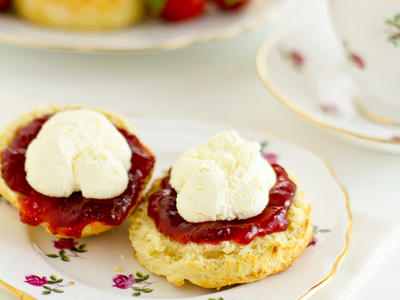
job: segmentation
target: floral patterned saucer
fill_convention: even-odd
[[[260,49],[257,56],[257,66],[259,75],[266,86],[275,97],[289,108],[308,120],[334,134],[362,146],[385,152],[400,154],[400,126],[383,125],[370,120],[361,114],[355,104],[357,91],[346,69],[346,60],[350,60],[355,67],[362,69],[365,64],[356,53],[352,53],[347,45],[341,45],[334,32],[330,22],[325,1],[314,1],[314,7],[315,13],[306,21],[297,21],[288,28],[279,28],[277,32],[270,35]],[[390,20],[382,20],[381,33],[382,31],[382,41],[389,42],[386,32],[392,26]]]
[[[0,13],[0,41],[13,44],[29,47],[72,51],[95,52],[136,52],[168,50],[198,44],[235,37],[242,33],[252,30],[266,23],[275,21],[283,13],[292,7],[297,0],[252,0],[247,7],[240,11],[232,13],[227,13],[216,11],[211,11],[195,20],[173,24],[166,23],[155,19],[150,19],[125,29],[101,33],[76,32],[43,27],[31,24],[12,14]]]
[[[233,286],[218,291],[199,288],[188,283],[181,287],[174,286],[163,278],[150,273],[135,260],[128,236],[129,223],[95,237],[83,239],[57,239],[47,233],[40,227],[29,227],[20,222],[17,210],[5,200],[0,200],[0,284],[23,299],[91,299],[133,299],[137,298],[156,299],[195,299],[200,300],[221,299],[226,300],[247,299],[250,294],[252,299],[264,299],[267,291],[269,300],[305,299],[327,283],[333,276],[347,253],[352,225],[349,200],[345,191],[337,181],[326,163],[312,153],[291,144],[269,138],[263,134],[246,130],[237,130],[244,138],[260,142],[266,159],[280,163],[296,176],[305,190],[306,200],[311,203],[315,234],[315,238],[311,244],[289,269],[281,273],[253,283]],[[132,121],[144,141],[151,146],[157,156],[157,164],[154,176],[158,176],[170,166],[182,151],[188,147],[198,144],[211,135],[227,129],[221,125],[212,125],[187,121],[182,121],[151,119],[137,119]]]

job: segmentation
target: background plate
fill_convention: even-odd
[[[211,11],[199,18],[191,21],[171,24],[154,19],[150,19],[123,30],[95,33],[67,31],[42,27],[31,24],[14,15],[0,14],[0,40],[25,46],[65,50],[111,52],[130,52],[154,50],[164,50],[178,48],[201,43],[230,38],[257,27],[263,24],[277,19],[281,13],[291,6],[295,0],[253,0],[245,9],[232,13],[225,13],[218,11]]]

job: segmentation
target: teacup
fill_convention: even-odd
[[[328,0],[332,22],[340,39],[343,43],[349,64],[349,71],[359,91],[356,101],[357,108],[368,117],[383,123],[400,125],[400,0]]]

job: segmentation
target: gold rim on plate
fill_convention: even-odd
[[[322,120],[310,115],[294,104],[288,99],[281,94],[272,82],[269,71],[267,69],[267,58],[274,46],[276,46],[279,40],[284,36],[300,28],[298,23],[297,26],[285,30],[281,30],[267,38],[259,49],[256,58],[256,65],[258,74],[262,82],[266,86],[273,96],[288,108],[304,118],[315,124],[342,134],[363,140],[365,141],[382,143],[384,144],[400,146],[399,142],[388,139],[378,138],[356,133],[349,130],[334,126]],[[303,26],[306,24],[300,24]]]
[[[343,192],[345,196],[345,206],[347,213],[348,223],[345,235],[345,243],[343,248],[339,255],[336,259],[327,275],[324,277],[305,292],[304,294],[297,298],[297,300],[303,300],[307,299],[316,293],[327,285],[336,273],[340,265],[348,254],[350,243],[350,238],[353,228],[353,218],[351,210],[350,198],[348,193],[345,187],[341,183],[338,179],[333,169],[328,162],[319,155],[307,149],[306,150],[309,152],[320,159],[320,160],[327,168],[333,179]],[[19,290],[8,284],[0,279],[0,285],[19,298],[23,300],[35,300],[37,299],[24,292]],[[279,140],[276,136],[265,131],[260,131],[254,130],[263,135],[268,137],[270,139]],[[305,149],[302,145],[301,148]]]
[[[19,299],[24,300],[35,300],[37,299],[17,289],[12,286],[1,280],[0,281],[0,285],[2,286],[12,294],[18,297]]]
[[[300,297],[296,300],[303,300],[307,299],[313,295],[324,287],[327,286],[330,281],[336,273],[340,265],[348,254],[350,243],[350,238],[353,228],[353,217],[351,211],[350,200],[349,195],[346,189],[339,181],[331,166],[321,157],[312,152],[315,155],[323,162],[328,169],[331,175],[335,181],[340,187],[345,194],[346,204],[346,208],[348,216],[348,224],[345,237],[345,245],[332,267],[329,273],[321,280],[312,287],[305,293]]]
[[[40,49],[62,51],[68,51],[94,53],[137,53],[159,51],[166,51],[198,45],[235,38],[241,35],[254,30],[266,24],[275,22],[281,18],[283,14],[284,14],[295,6],[297,1],[294,0],[285,6],[280,8],[271,8],[271,12],[269,12],[265,18],[260,17],[255,19],[254,21],[239,28],[226,30],[214,36],[210,36],[197,39],[191,41],[181,42],[171,41],[173,42],[165,42],[157,46],[146,47],[138,49],[138,48],[115,49],[104,47],[92,47],[70,46],[56,46],[38,42],[28,42],[17,39],[10,38],[8,35],[3,36],[0,32],[0,42],[18,46]]]

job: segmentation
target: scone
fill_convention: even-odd
[[[200,148],[189,149],[174,165],[170,173],[154,182],[145,199],[131,217],[130,239],[135,251],[135,256],[142,265],[155,274],[162,275],[177,286],[183,285],[186,280],[205,288],[219,288],[229,285],[254,281],[287,269],[309,244],[313,236],[310,205],[304,201],[304,195],[300,186],[296,184],[293,176],[289,176],[283,168],[275,163],[271,165],[277,177],[269,191],[269,201],[259,214],[256,210],[251,212],[252,218],[247,215],[257,204],[258,199],[239,200],[230,204],[241,208],[231,215],[229,205],[222,208],[218,206],[220,190],[212,188],[215,197],[207,198],[208,188],[221,180],[213,173],[207,182],[204,176],[212,167],[210,161],[216,162],[227,174],[246,175],[250,177],[254,175],[262,177],[262,171],[246,172],[257,168],[252,163],[247,164],[247,171],[237,173],[240,166],[231,161],[247,156],[234,133],[224,133],[219,136],[229,137],[224,141],[214,137]],[[237,157],[229,149],[229,143],[237,146]],[[206,202],[210,210],[202,209],[202,202]],[[194,183],[193,189],[190,193],[187,186]],[[184,197],[188,197],[193,205],[187,204]],[[229,192],[228,197],[234,198],[235,194]],[[193,181],[193,176],[197,176],[201,180]],[[244,179],[239,177],[238,185]],[[205,221],[205,214],[211,221]],[[250,178],[247,182],[252,182],[254,178]],[[180,181],[186,181],[180,187]],[[204,162],[210,156],[214,157]],[[182,212],[179,208],[187,210]]]
[[[48,106],[23,114],[11,122],[0,134],[0,194],[19,209],[21,221],[32,226],[41,225],[50,233],[60,238],[77,237],[84,237],[100,233],[120,225],[139,204],[142,198],[142,193],[151,177],[155,162],[155,158],[150,149],[137,138],[131,124],[118,115],[98,109],[88,109],[77,106],[68,106],[64,107]]]
[[[120,28],[130,25],[142,19],[144,12],[144,7],[143,0],[13,0],[13,4],[17,13],[22,17],[28,20],[45,26],[71,29],[86,30],[104,30]]]

